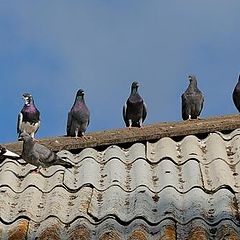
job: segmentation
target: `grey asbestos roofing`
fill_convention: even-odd
[[[154,142],[135,143],[128,148],[124,149],[116,145],[111,145],[102,152],[92,148],[86,148],[77,154],[64,150],[57,153],[61,156],[70,159],[77,166],[70,170],[60,166],[54,166],[42,171],[38,174],[34,172],[35,167],[25,163],[22,159],[18,160],[5,159],[0,165],[0,238],[5,239],[14,239],[16,232],[19,240],[22,232],[23,239],[97,239],[240,239],[240,213],[239,209],[240,191],[240,129],[236,129],[229,134],[217,132],[210,133],[204,140],[190,134],[179,141],[166,137]]]

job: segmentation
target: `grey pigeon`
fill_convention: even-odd
[[[131,91],[130,95],[125,104],[123,107],[123,116],[126,126],[130,128],[133,127],[142,127],[142,125],[147,115],[147,110],[146,105],[144,101],[138,92],[138,88],[139,86],[138,82],[134,81],[131,86]]]
[[[78,136],[83,137],[89,124],[90,120],[90,113],[87,106],[86,106],[84,98],[84,90],[80,89],[79,91],[78,89],[76,96],[75,101],[71,109],[68,114],[67,127],[67,136],[78,137]]]
[[[55,165],[61,165],[67,168],[71,168],[74,165],[69,162],[65,161],[52,151],[45,146],[38,143],[28,134],[26,133],[21,133],[19,139],[19,140],[23,140],[23,146],[22,153],[21,157],[28,163],[36,166],[46,168]]]
[[[202,93],[198,88],[197,85],[197,81],[195,76],[191,75],[188,78],[190,82],[188,87],[186,91],[182,94],[181,99],[182,97],[182,116],[183,120],[198,119],[202,110],[203,107],[204,97]]]
[[[23,98],[25,102],[23,107],[21,111],[18,115],[17,129],[18,137],[22,134],[21,133],[25,132],[31,135],[32,138],[34,138],[35,134],[38,130],[40,126],[40,113],[38,109],[36,108],[32,95],[28,93],[24,93],[23,96]]]
[[[233,101],[235,105],[239,112],[240,112],[240,74],[238,80],[238,81],[235,87],[232,95]]]

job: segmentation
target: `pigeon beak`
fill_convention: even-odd
[[[27,106],[28,104],[29,106],[29,98],[25,96],[22,96],[22,98]]]
[[[23,141],[23,139],[20,135],[20,137],[18,137],[18,141]]]

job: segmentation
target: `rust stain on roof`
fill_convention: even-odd
[[[21,220],[18,224],[18,225],[10,229],[8,233],[8,239],[10,240],[14,240],[19,239],[17,240],[22,240],[26,239],[27,234],[28,230],[29,221],[27,220]]]
[[[73,232],[71,234],[69,240],[75,240],[77,239],[86,240],[90,239],[90,233],[88,228],[87,230],[87,228],[83,226],[78,226],[80,227],[75,228]]]
[[[197,227],[193,229],[189,235],[189,240],[205,240],[209,239],[209,238],[206,231],[203,227]]]
[[[162,240],[176,240],[177,238],[176,233],[176,229],[173,225],[169,225],[168,227],[167,225],[164,231],[164,235],[159,239]]]
[[[135,230],[128,239],[129,240],[147,240],[147,237],[143,231],[139,230]]]
[[[38,238],[38,239],[45,240],[57,240],[62,239],[61,237],[60,230],[60,226],[58,224],[54,224],[44,229],[40,234]]]
[[[115,231],[110,231],[105,233],[98,239],[101,240],[121,240],[121,238],[117,232]]]

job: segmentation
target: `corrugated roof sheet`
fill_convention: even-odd
[[[240,129],[236,129],[229,134],[217,132],[210,133],[207,138],[200,139],[193,135],[188,135],[180,141],[175,141],[171,138],[166,137],[153,142],[135,143],[130,147],[123,149],[116,145],[112,145],[100,152],[93,148],[86,148],[77,154],[64,150],[57,153],[61,156],[67,157],[76,164],[75,168],[69,170],[61,166],[54,166],[42,171],[38,174],[33,171],[35,167],[25,163],[22,159],[18,160],[5,159],[0,166],[0,239],[132,239],[240,239],[240,213],[239,209],[240,191]]]

